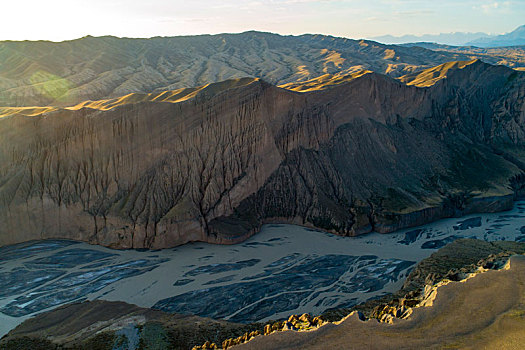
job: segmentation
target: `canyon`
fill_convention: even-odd
[[[357,235],[373,231],[385,233],[447,217],[463,215],[474,212],[507,210],[524,191],[525,73],[502,66],[495,66],[475,60],[448,63],[395,79],[372,71],[340,77],[324,77],[279,88],[255,77],[229,80],[200,87],[145,94],[133,93],[120,98],[85,102],[69,107],[3,107],[0,111],[0,244],[5,245],[36,239],[60,238],[84,241],[116,248],[167,248],[193,241],[229,244],[241,242],[259,230],[263,223],[290,223],[317,228],[342,235]]]
[[[460,47],[426,43],[394,45],[322,35],[288,36],[252,31],[243,33],[140,39],[90,36],[65,42],[0,41],[0,283],[0,349],[25,348],[118,349],[153,348],[208,349],[225,348],[293,348],[337,346],[432,347],[459,344],[503,344],[523,338],[523,258],[514,256],[525,253],[525,47]],[[433,328],[433,337],[421,337],[421,329]],[[362,334],[375,338],[373,345]]]
[[[497,268],[493,255],[502,253],[517,254],[525,252],[525,202],[519,200],[512,210],[504,213],[475,214],[459,219],[452,218],[386,235],[376,233],[354,237],[343,237],[293,225],[266,225],[259,234],[241,244],[229,246],[194,243],[172,249],[154,250],[117,250],[71,241],[34,241],[0,248],[0,282],[7,286],[0,294],[0,336],[9,335],[0,342],[0,347],[10,339],[31,336],[70,346],[111,332],[126,333],[130,338],[147,324],[161,332],[173,332],[171,341],[188,350],[209,340],[220,343],[227,338],[236,338],[255,331],[262,333],[265,324],[305,313],[322,318],[323,323],[337,321],[356,310],[368,318],[382,318],[378,307],[440,281],[464,273],[458,269],[491,257],[493,268]],[[157,338],[152,335],[142,334],[145,340],[155,342]],[[110,337],[102,339],[108,347],[114,341]]]
[[[120,345],[132,349],[148,346],[164,349],[226,349],[250,341],[246,346],[284,347],[289,337],[308,343],[311,339],[350,326],[381,337],[385,332],[405,339],[408,348],[419,348],[419,343],[443,344],[473,337],[506,344],[523,330],[523,305],[519,304],[520,275],[508,271],[509,259],[525,252],[524,202],[519,202],[511,212],[467,216],[463,219],[446,219],[415,229],[388,235],[374,234],[357,237],[341,237],[287,225],[267,225],[262,233],[235,247],[197,243],[171,250],[149,251],[120,251],[68,241],[38,241],[2,248],[0,252],[6,261],[0,268],[0,279],[10,287],[0,295],[0,349],[34,348],[39,349],[112,349]],[[479,313],[463,312],[457,317],[452,299],[433,305],[434,297],[442,298],[442,290],[463,285],[472,274],[483,284],[452,296],[480,311],[493,306],[487,300],[493,300],[504,309]],[[412,337],[409,341],[403,334],[417,334],[420,324],[427,324],[439,314],[449,315],[438,319],[440,334],[434,337]],[[346,332],[345,336],[335,338],[349,346],[362,340],[357,332]],[[490,320],[507,325],[503,334]],[[482,279],[488,270],[497,280]],[[462,322],[471,326],[457,328]],[[266,314],[268,318],[253,322]],[[480,298],[479,293],[492,293]]]

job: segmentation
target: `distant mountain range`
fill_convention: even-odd
[[[421,42],[428,42],[435,43],[458,46],[462,46],[466,43],[483,38],[490,38],[491,35],[481,32],[472,33],[466,32],[454,32],[452,33],[429,34],[417,35],[407,35],[399,36],[387,35],[371,37],[370,40],[372,40],[387,44],[401,44]]]
[[[472,41],[465,44],[471,46],[484,47],[497,47],[514,46],[518,46],[525,45],[525,25],[523,25],[511,32],[501,35],[489,37],[482,37]]]
[[[104,37],[89,37],[63,42],[30,41],[18,42],[10,41],[0,42],[0,106],[19,106],[74,105],[87,100],[97,100],[117,97],[136,92],[146,93],[192,87],[225,80],[246,77],[256,77],[276,85],[307,81],[328,74],[345,75],[367,70],[396,77],[451,61],[479,59],[491,64],[503,64],[513,68],[525,66],[525,53],[521,51],[510,54],[496,51],[490,53],[460,52],[449,49],[430,50],[419,47],[405,47],[381,44],[373,41],[348,39],[322,35],[283,36],[275,34],[251,31],[246,33],[139,39]]]
[[[481,32],[473,33],[457,32],[451,33],[429,34],[419,35],[421,36],[411,35],[397,36],[388,35],[372,37],[369,39],[387,44],[401,44],[423,42],[435,43],[439,44],[457,46],[473,46],[486,48],[491,47],[518,46],[525,45],[525,25],[523,25],[511,32],[500,35],[492,35]]]
[[[247,33],[142,39],[90,37],[64,42],[0,42],[0,245],[50,237],[83,240],[112,247],[161,248],[196,241],[230,244],[244,240],[266,222],[298,223],[346,235],[390,231],[465,212],[508,208],[514,194],[525,190],[525,166],[521,151],[525,143],[524,84],[525,50],[521,47],[488,49],[417,44],[400,46],[320,35],[284,36],[268,33]]]

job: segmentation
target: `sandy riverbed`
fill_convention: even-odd
[[[384,235],[374,233],[354,238],[337,236],[292,225],[265,225],[260,233],[243,243],[235,246],[221,246],[197,243],[159,251],[114,250],[82,243],[59,241],[41,241],[0,248],[0,283],[6,287],[0,293],[0,335],[4,334],[31,315],[74,301],[89,299],[119,300],[145,307],[153,307],[174,312],[190,313],[240,322],[263,321],[305,312],[317,314],[334,307],[347,307],[381,294],[397,290],[412,267],[440,247],[457,238],[472,237],[488,240],[525,240],[525,202],[517,202],[513,210],[505,213],[471,215],[460,219],[446,219],[424,226]]]

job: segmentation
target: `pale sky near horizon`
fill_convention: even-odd
[[[142,37],[229,33],[257,30],[286,34],[318,33],[353,38],[366,38],[379,35],[430,34],[457,32],[483,32],[497,34],[508,32],[525,23],[525,0],[494,1],[490,0],[284,0],[248,0],[244,1],[224,0],[50,0],[25,0],[2,3],[2,19],[0,23],[0,40],[49,40],[58,41],[78,38],[87,35],[99,36],[110,35],[125,37]]]

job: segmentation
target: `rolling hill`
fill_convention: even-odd
[[[61,42],[20,42],[6,41],[0,42],[0,106],[63,106],[74,105],[87,100],[97,100],[120,97],[132,93],[148,93],[187,88],[233,79],[247,77],[260,78],[272,84],[279,85],[306,81],[327,74],[348,75],[364,69],[396,77],[451,61],[481,58],[468,53],[380,44],[372,41],[350,39],[319,35],[284,36],[254,31],[245,33],[178,37],[158,37],[147,39],[138,39],[107,37],[86,37],[76,40]],[[504,59],[485,54],[482,60],[492,64],[505,64],[511,66],[525,66],[523,60],[510,56]]]

